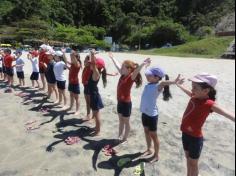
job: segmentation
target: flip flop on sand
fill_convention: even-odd
[[[143,174],[144,173],[145,163],[141,163],[140,165],[135,167],[134,174],[134,175],[139,176]]]
[[[39,110],[39,111],[43,113],[47,113],[49,110],[49,108],[46,108],[44,107]]]
[[[67,137],[69,138],[65,139],[65,143],[68,145],[70,145],[77,144],[80,140],[80,138],[78,137]]]
[[[102,152],[106,152],[112,148],[112,146],[111,145],[107,145],[103,148]]]
[[[40,126],[29,126],[25,129],[29,132],[34,131],[35,130],[40,129]]]
[[[105,156],[113,156],[117,154],[118,152],[114,149],[112,148],[110,149],[105,152]]]
[[[26,123],[24,124],[27,126],[33,124],[37,122],[37,120],[33,120],[29,121]]]
[[[132,162],[132,159],[128,158],[122,158],[124,159],[120,159],[117,163],[117,166],[121,168],[128,164],[128,163]]]

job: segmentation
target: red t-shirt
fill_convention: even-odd
[[[212,111],[212,108],[215,103],[213,100],[207,99],[202,100],[198,99],[192,98],[189,103],[187,108],[184,114],[181,127],[181,131],[191,136],[196,137],[203,137],[203,135],[202,128],[207,118]]]
[[[39,68],[42,69],[44,68],[44,58],[48,56],[44,53],[47,53],[43,51],[39,53]]]
[[[92,69],[91,71],[90,66],[88,66],[84,68],[82,75],[82,81],[83,85],[88,85],[88,82],[91,76],[92,72]]]
[[[10,55],[6,55],[4,58],[4,64],[6,68],[12,68],[12,63],[14,60],[14,58]]]
[[[72,64],[71,63],[71,67],[69,73],[69,83],[74,85],[79,84],[79,80],[78,76],[80,69],[80,67],[76,65]]]
[[[127,103],[131,102],[131,89],[135,81],[132,80],[132,74],[131,74],[127,76],[122,76],[119,81],[118,85],[117,94],[117,98],[119,102],[123,102]]]

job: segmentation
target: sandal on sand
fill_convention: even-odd
[[[112,149],[112,146],[111,145],[107,145],[103,148],[102,152],[106,152],[111,149]]]
[[[134,175],[138,175],[139,176],[143,174],[144,172],[145,163],[141,163],[138,167],[137,165],[134,172]]]
[[[117,154],[118,153],[115,149],[112,148],[108,150],[105,152],[106,157],[107,156],[113,156]]]
[[[24,124],[27,126],[37,122],[37,120],[31,120],[33,121],[29,121],[26,123]]]
[[[69,138],[65,139],[65,143],[68,145],[70,145],[77,144],[80,140],[80,138],[78,137],[67,137]]]
[[[122,158],[124,159],[120,159],[117,163],[117,166],[121,168],[128,164],[129,163],[133,161],[129,158]]]
[[[33,131],[41,128],[39,127],[41,126],[28,126],[26,129],[28,132]]]

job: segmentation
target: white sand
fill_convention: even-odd
[[[0,127],[0,176],[10,175],[35,176],[54,175],[61,176],[74,175],[107,176],[117,175],[126,176],[133,175],[134,163],[121,170],[117,169],[114,165],[119,158],[129,156],[135,157],[133,154],[145,151],[145,141],[141,121],[141,115],[138,109],[143,88],[137,89],[133,88],[132,94],[134,107],[132,118],[132,130],[129,143],[127,145],[118,147],[119,152],[118,157],[107,157],[99,150],[112,139],[117,137],[118,129],[118,118],[116,112],[116,89],[119,77],[108,77],[108,86],[105,90],[100,83],[100,90],[106,106],[102,113],[102,136],[98,138],[87,137],[85,127],[94,125],[88,124],[81,124],[79,118],[83,118],[86,112],[84,100],[82,94],[81,117],[76,117],[72,114],[67,115],[56,108],[51,109],[50,113],[45,115],[38,112],[36,106],[40,106],[41,94],[33,94],[36,92],[30,88],[26,90],[34,96],[33,103],[26,105],[21,104],[22,99],[11,94],[3,94],[4,83],[0,83],[0,118],[1,122]],[[160,162],[154,165],[146,164],[146,176],[186,176],[185,160],[181,142],[181,133],[179,129],[181,121],[182,115],[188,103],[188,97],[177,88],[172,86],[171,90],[174,98],[169,102],[164,102],[159,98],[160,119],[158,132],[161,140]],[[208,120],[204,128],[206,139],[200,164],[201,176],[235,176],[235,126],[234,124],[218,115],[214,114]],[[158,65],[164,68],[173,80],[179,73],[188,78],[200,72],[207,72],[215,74],[219,77],[218,92],[218,100],[219,104],[235,113],[235,61],[231,60],[214,60],[190,58],[178,58],[154,56],[150,56],[153,61],[152,65]],[[148,56],[125,54],[115,54],[115,57],[121,62],[126,59],[131,59],[139,63]],[[31,119],[38,120],[37,124],[43,123],[41,128],[30,133],[26,132],[24,124]],[[66,146],[63,139],[72,134],[79,135],[82,139],[81,143],[71,146]],[[117,72],[106,54],[101,54],[106,60],[108,72]],[[59,123],[64,118],[64,127],[58,132],[55,125]],[[28,78],[31,72],[31,66],[28,60],[25,69]],[[46,152],[46,149],[54,149],[50,152]],[[190,87],[190,82],[185,83]]]

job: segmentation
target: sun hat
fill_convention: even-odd
[[[216,87],[218,80],[216,76],[214,75],[212,75],[208,73],[201,73],[197,75],[196,75],[188,80],[193,82],[200,83],[206,83],[210,86],[214,88]]]
[[[157,76],[161,78],[163,78],[165,76],[165,72],[162,68],[158,67],[152,67],[148,69],[147,69],[145,73],[146,76]]]
[[[46,51],[47,49],[46,55],[53,55],[54,56],[56,52],[54,50],[51,46],[47,46],[47,47]]]

